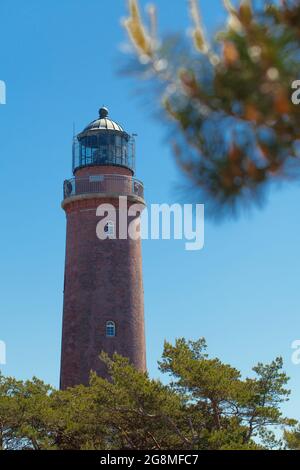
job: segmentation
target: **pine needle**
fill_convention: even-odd
[[[189,0],[189,8],[191,17],[194,23],[194,28],[192,32],[193,39],[194,41],[194,45],[197,50],[202,53],[207,53],[209,48],[205,38],[204,31],[202,24],[201,16],[198,3],[197,0]]]
[[[125,19],[123,25],[127,31],[127,32],[132,43],[140,54],[145,55],[151,58],[153,51],[151,40],[142,22],[141,18],[138,4],[137,0],[129,0],[129,10],[130,14],[129,18]]]

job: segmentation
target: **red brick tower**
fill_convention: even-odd
[[[119,216],[123,216],[129,223],[132,218],[127,215],[127,208],[137,203],[144,205],[143,184],[133,177],[135,151],[134,138],[126,133],[121,126],[108,118],[108,110],[102,107],[99,112],[99,118],[91,123],[74,139],[73,152],[73,179],[64,181],[64,198],[62,206],[66,213],[67,223],[63,319],[60,387],[64,389],[77,384],[88,384],[90,371],[95,371],[100,375],[106,377],[106,368],[99,358],[99,354],[102,350],[112,355],[115,351],[128,358],[140,370],[146,370],[144,327],[144,318],[141,243],[140,239],[120,238]],[[99,239],[95,230],[101,219],[96,213],[96,209],[105,202],[116,208],[117,219],[106,222],[104,230],[107,234],[107,239]],[[126,196],[125,210],[119,207],[119,196]]]

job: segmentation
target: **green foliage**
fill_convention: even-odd
[[[285,430],[284,435],[285,440],[287,448],[289,449],[296,450],[300,450],[300,427],[299,425],[290,431]]]
[[[292,103],[292,83],[300,77],[299,47],[300,43],[300,0],[276,2],[259,2],[255,8],[250,0],[240,0],[239,6],[233,7],[229,0],[224,0],[228,13],[228,25],[216,34],[216,39],[210,44],[205,37],[196,0],[189,0],[193,28],[192,33],[193,45],[185,46],[186,42],[169,38],[162,40],[150,35],[139,14],[124,23],[138,60],[140,77],[160,82],[160,95],[162,107],[174,130],[172,141],[176,159],[198,197],[202,198],[215,215],[222,215],[229,209],[235,213],[240,204],[249,206],[255,201],[259,203],[269,182],[286,180],[298,176],[299,161],[300,107]],[[144,32],[147,42],[147,49],[140,46],[140,37],[130,30],[133,25]],[[130,4],[138,10],[137,0],[130,0]]]
[[[288,379],[282,368],[282,359],[277,359],[268,365],[258,364],[254,369],[254,377],[243,379],[239,371],[215,358],[208,358],[204,339],[194,342],[181,338],[173,345],[166,342],[159,366],[161,371],[171,376],[171,383],[166,385],[159,380],[150,379],[146,373],[139,372],[123,357],[115,355],[112,359],[102,352],[101,358],[106,364],[112,380],[105,380],[92,372],[88,388],[82,385],[62,391],[57,391],[35,378],[31,381],[22,382],[12,378],[0,376],[0,449],[201,449],[249,449],[278,448],[282,444],[276,440],[272,430],[277,426],[296,426],[296,422],[283,417],[280,410],[281,403],[287,399],[289,392],[285,387]],[[289,447],[296,448],[299,443],[299,431],[285,431],[285,439]]]
[[[10,377],[6,378],[0,375],[0,449],[12,448],[15,449],[23,449],[32,448],[36,449],[48,447],[47,426],[44,419],[44,413],[48,408],[50,401],[50,393],[53,389],[36,378],[31,381],[22,382]]]

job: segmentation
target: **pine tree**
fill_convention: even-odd
[[[277,449],[284,445],[273,434],[275,427],[286,427],[285,438],[288,447],[297,448],[299,444],[299,433],[296,421],[283,416],[279,406],[288,399],[289,392],[286,388],[288,378],[282,369],[282,361],[279,357],[269,365],[258,364],[249,378],[242,378],[241,373],[235,368],[207,355],[204,338],[195,342],[177,339],[174,346],[166,341],[159,366],[162,373],[170,375],[171,382],[165,385],[159,380],[149,378],[148,374],[136,370],[126,359],[116,355],[111,359],[103,352],[101,356],[108,369],[111,381],[101,378],[92,373],[89,387],[81,385],[62,391],[56,390],[35,378],[31,381],[19,381],[13,378],[0,376],[0,449],[65,450],[69,449],[80,450],[147,449],[164,450],[168,449],[197,450],[258,450],[266,448]]]
[[[136,69],[142,78],[158,81],[162,108],[173,130],[172,145],[177,162],[200,201],[205,202],[213,215],[228,214],[228,210],[235,212],[238,208],[260,202],[269,183],[277,181],[287,181],[299,177],[300,93],[300,64],[299,57],[300,35],[300,0],[274,2],[259,2],[264,6],[254,8],[250,0],[240,0],[239,6],[234,7],[229,0],[223,0],[228,14],[227,25],[210,42],[205,35],[197,0],[189,0],[189,6],[192,22],[192,41],[187,44],[181,37],[161,39],[157,35],[155,7],[149,8],[150,26],[146,26],[142,19],[137,0],[129,0],[130,17],[123,22],[140,65]]]

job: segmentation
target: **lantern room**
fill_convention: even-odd
[[[135,170],[135,147],[134,136],[129,135],[121,126],[108,117],[108,108],[102,107],[99,111],[99,118],[91,122],[81,133],[74,137],[73,148],[73,175],[80,168],[91,166],[108,165],[125,167],[131,170],[133,175]]]

